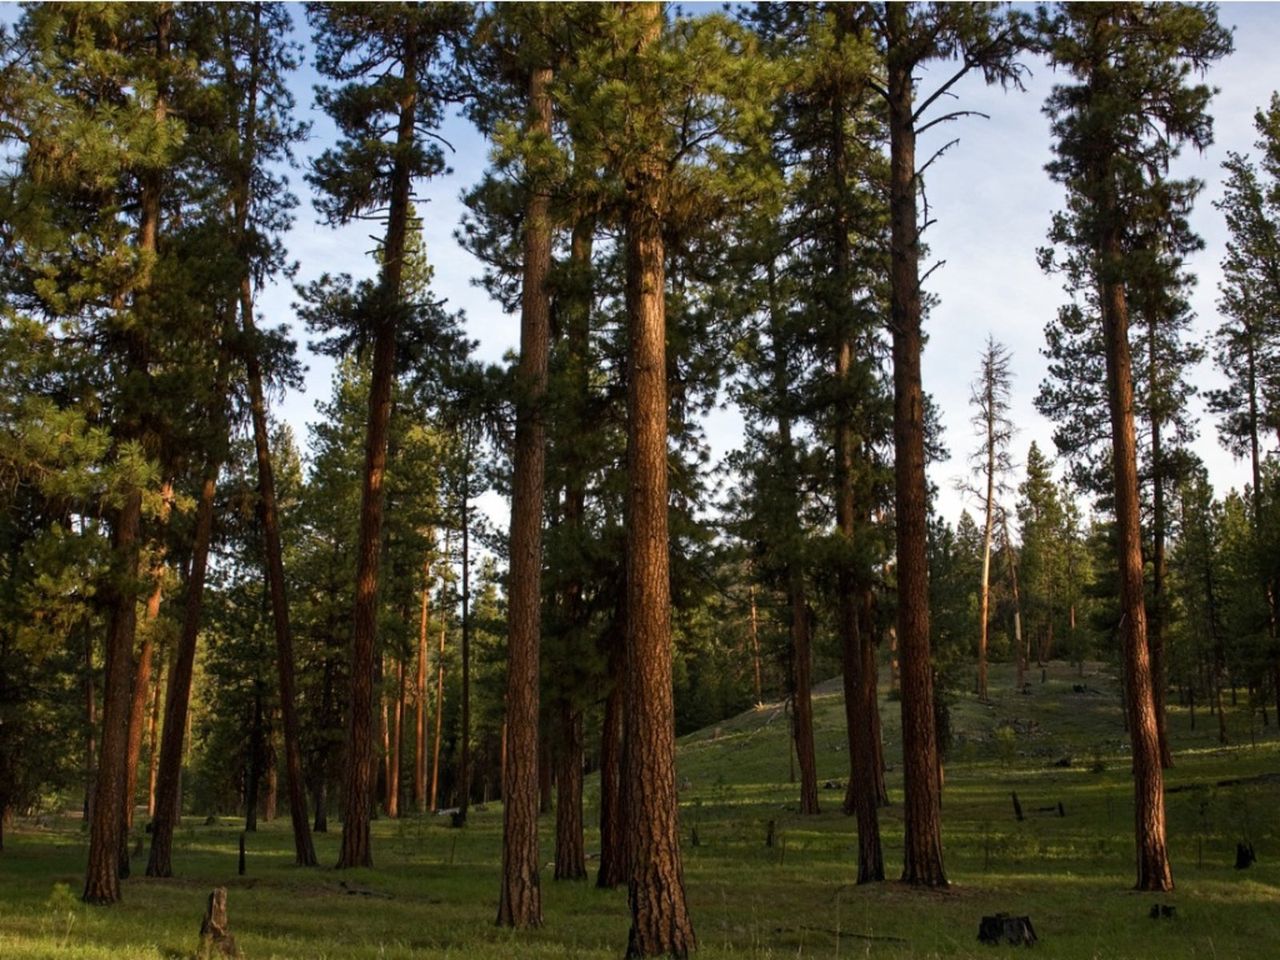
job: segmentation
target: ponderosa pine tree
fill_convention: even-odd
[[[967,74],[978,69],[988,82],[1019,85],[1020,70],[1015,59],[1021,45],[1018,16],[999,14],[988,5],[886,3],[874,5],[869,25],[886,62],[885,82],[869,81],[886,103],[890,139],[891,321],[894,391],[895,506],[898,597],[897,635],[901,665],[905,801],[904,806],[905,858],[903,880],[913,885],[946,886],[941,843],[941,801],[929,629],[927,551],[926,421],[921,372],[923,301],[920,279],[921,231],[917,207],[923,172],[936,156],[917,166],[916,138],[927,129],[965,115],[966,111],[951,111],[926,120],[925,114]],[[959,60],[959,65],[928,93],[917,90],[916,71],[929,62]]]
[[[503,773],[503,862],[497,924],[519,928],[541,926],[537,819],[538,806],[539,712],[542,540],[546,445],[546,399],[550,344],[550,275],[553,231],[550,182],[546,162],[539,157],[551,148],[552,118],[551,92],[552,70],[546,53],[524,65],[528,83],[524,178],[525,206],[520,355],[516,373],[516,418],[510,544],[506,711],[506,757]],[[524,36],[521,45],[528,52],[540,46],[537,35]],[[532,20],[523,25],[528,35],[539,26]]]
[[[1033,441],[1028,451],[1025,464],[1026,478],[1019,487],[1020,499],[1016,507],[1021,545],[1022,592],[1027,615],[1028,636],[1036,638],[1037,661],[1042,665],[1053,655],[1056,627],[1060,610],[1070,594],[1070,580],[1064,562],[1070,546],[1063,543],[1064,527],[1064,511],[1059,490],[1051,476],[1051,464]]]
[[[1264,512],[1263,455],[1266,433],[1280,434],[1280,311],[1280,96],[1273,95],[1269,108],[1254,115],[1261,161],[1256,165],[1249,157],[1230,152],[1223,166],[1228,175],[1222,199],[1214,204],[1224,215],[1230,236],[1222,266],[1219,306],[1226,319],[1214,334],[1216,364],[1227,376],[1228,386],[1207,393],[1208,408],[1219,416],[1219,441],[1236,457],[1249,456],[1251,471],[1251,506],[1255,528],[1261,532]],[[1270,579],[1262,585],[1269,604],[1269,631],[1272,642],[1272,682],[1280,717],[1280,650],[1275,645],[1280,617],[1280,585]]]
[[[1134,415],[1134,382],[1127,286],[1133,280],[1127,234],[1133,220],[1129,201],[1149,187],[1147,170],[1162,169],[1185,142],[1202,149],[1211,139],[1211,122],[1206,109],[1212,90],[1186,81],[1191,70],[1202,71],[1230,50],[1230,35],[1218,24],[1213,7],[1205,5],[1168,6],[1134,3],[1115,5],[1072,4],[1040,13],[1039,26],[1044,48],[1054,66],[1068,72],[1078,82],[1056,86],[1044,109],[1053,121],[1055,159],[1047,166],[1052,177],[1068,187],[1068,212],[1056,218],[1054,239],[1085,253],[1096,271],[1110,415],[1126,696],[1134,769],[1138,889],[1171,890],[1173,883],[1165,839],[1163,780],[1145,607]]]
[[[373,769],[373,684],[379,568],[382,541],[383,489],[399,328],[405,311],[402,284],[413,180],[444,171],[443,153],[429,135],[440,125],[444,103],[450,98],[450,51],[463,39],[471,13],[463,4],[441,3],[408,7],[397,4],[313,4],[307,9],[315,35],[318,71],[343,86],[321,90],[319,103],[336,121],[344,139],[317,159],[309,179],[319,192],[318,207],[330,222],[341,225],[372,210],[387,210],[387,225],[380,252],[381,270],[378,283],[360,309],[358,341],[367,342],[372,361],[352,640],[350,717],[345,773],[343,836],[338,867],[372,866],[369,830]]]
[[[30,8],[17,28],[16,45],[29,68],[16,75],[3,100],[8,128],[21,131],[18,188],[23,195],[11,209],[21,217],[8,223],[29,267],[55,279],[33,289],[43,311],[84,325],[101,350],[97,366],[111,378],[97,387],[113,427],[108,469],[120,477],[103,504],[111,532],[110,564],[102,585],[101,600],[108,611],[102,733],[92,809],[84,901],[107,905],[120,899],[118,868],[125,819],[128,734],[143,514],[154,510],[156,434],[148,413],[152,401],[148,367],[162,348],[161,319],[149,304],[156,268],[164,194],[184,131],[169,110],[171,86],[184,67],[170,55],[174,11],[168,4],[108,5],[90,9]]]
[[[1007,348],[989,335],[980,363],[978,376],[971,384],[970,404],[977,410],[970,419],[976,434],[982,439],[982,446],[969,457],[980,486],[974,490],[981,496],[984,508],[983,543],[979,611],[977,657],[977,697],[984,702],[988,699],[988,634],[990,619],[990,594],[991,548],[995,521],[998,512],[997,495],[1008,490],[1003,477],[1013,466],[1008,449],[1014,430],[1009,414],[1011,383],[1010,354]]]
[[[627,949],[628,956],[687,955],[695,943],[685,895],[678,836],[671,664],[671,620],[667,458],[668,416],[665,231],[709,223],[728,202],[756,197],[765,183],[751,162],[763,160],[764,150],[744,151],[740,145],[759,146],[769,72],[755,55],[751,39],[720,16],[666,23],[660,3],[636,3],[601,9],[593,41],[570,73],[568,122],[576,138],[599,149],[605,171],[620,191],[626,262],[628,456],[626,618],[627,651],[625,785],[631,869],[629,892],[632,920]]]

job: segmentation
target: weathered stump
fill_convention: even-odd
[[[1238,843],[1237,847],[1235,867],[1238,871],[1249,868],[1257,860],[1251,843]]]
[[[981,919],[978,937],[979,942],[990,944],[1004,944],[1033,946],[1038,940],[1031,922],[1028,916],[1015,917],[1005,913],[998,913],[993,916],[985,916]]]
[[[199,956],[206,959],[216,957],[228,957],[237,958],[241,956],[239,949],[230,931],[227,913],[227,891],[225,887],[213,888],[209,898],[205,916],[201,924]]]

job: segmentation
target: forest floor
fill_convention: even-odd
[[[1228,711],[1232,745],[1218,745],[1216,718],[1199,708],[1195,731],[1185,707],[1169,711],[1176,766],[1167,774],[1167,813],[1176,892],[1164,895],[1134,892],[1132,788],[1116,683],[1100,666],[1055,664],[1033,672],[1028,694],[1015,694],[1011,667],[993,669],[991,704],[966,698],[952,705],[954,741],[946,769],[943,841],[950,889],[918,892],[896,882],[856,887],[854,824],[840,810],[847,760],[838,680],[821,685],[814,699],[822,814],[801,818],[790,776],[787,717],[778,703],[761,707],[681,739],[679,758],[684,864],[700,957],[984,957],[1014,949],[984,947],[975,940],[981,916],[1001,911],[1030,917],[1039,936],[1038,954],[1055,958],[1267,958],[1280,951],[1280,737],[1241,706]],[[520,934],[495,927],[502,810],[492,804],[457,831],[441,816],[374,823],[375,869],[343,872],[294,868],[287,818],[267,824],[248,840],[248,875],[236,876],[237,825],[187,817],[175,841],[176,880],[126,880],[122,903],[107,909],[79,904],[86,840],[76,820],[19,821],[0,855],[0,958],[162,958],[192,957],[206,897],[216,884],[229,887],[229,923],[247,959],[621,957],[629,924],[625,890],[599,891],[590,883],[553,882],[549,862],[543,874],[544,927]],[[881,704],[891,800],[901,801],[899,705],[886,696]],[[901,805],[897,802],[880,811],[887,873],[896,878],[901,867]],[[1252,869],[1235,870],[1236,842],[1248,839],[1259,857]],[[322,864],[335,862],[338,833],[316,836]],[[599,788],[588,778],[588,822],[594,822]],[[550,857],[553,817],[543,817],[542,850]],[[1172,919],[1149,919],[1156,903],[1177,907]],[[1010,794],[1017,793],[1027,819],[1016,821]],[[777,822],[777,844],[764,845],[769,820]]]

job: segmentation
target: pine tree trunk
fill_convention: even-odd
[[[92,799],[95,787],[96,769],[96,751],[97,711],[94,678],[93,652],[94,646],[91,632],[86,630],[84,649],[84,682],[83,686],[85,714],[85,793],[83,803],[83,817],[86,824],[90,822],[92,817]]]
[[[400,779],[406,696],[406,664],[404,658],[397,658],[396,675],[396,698],[392,715],[390,760],[388,775],[387,804],[387,814],[389,818],[399,818]]]
[[[427,558],[423,564],[423,576],[419,633],[417,653],[417,670],[415,682],[415,739],[413,801],[419,815],[427,811],[426,757],[426,742],[428,699],[427,685],[430,567],[430,562]]]
[[[129,834],[133,826],[137,794],[138,771],[147,712],[147,701],[150,694],[154,653],[154,639],[162,600],[163,566],[158,560],[151,570],[153,582],[145,607],[145,628],[134,671],[130,708],[126,758],[125,800],[122,812],[123,820],[121,829],[118,868],[121,879],[127,879],[131,873]],[[167,503],[172,498],[172,485],[166,481],[162,495]]]
[[[545,404],[550,346],[550,298],[547,283],[551,265],[552,224],[550,218],[551,195],[535,185],[529,196],[525,213],[520,362],[516,372],[517,396],[510,545],[507,681],[506,693],[507,753],[503,784],[504,822],[502,876],[497,924],[519,928],[542,925],[537,824],[538,810],[539,711],[542,530],[546,445]],[[550,68],[535,67],[529,79],[530,135],[551,137]]]
[[[1137,847],[1137,889],[1165,891],[1174,887],[1165,842],[1164,791],[1152,674],[1148,646],[1137,474],[1133,385],[1125,288],[1113,274],[1121,261],[1121,242],[1113,197],[1101,214],[1112,225],[1104,234],[1102,248],[1102,314],[1112,435],[1123,648],[1126,705],[1132,749]],[[1110,175],[1104,165],[1097,182],[1105,182]]]
[[[103,725],[98,772],[95,786],[85,886],[82,896],[85,903],[107,905],[120,900],[119,873],[122,861],[127,869],[127,855],[122,859],[120,849],[126,841],[126,823],[132,801],[127,789],[131,709],[132,657],[136,632],[136,599],[134,583],[139,573],[142,491],[135,487],[125,488],[112,530],[110,579],[103,591],[108,613],[103,704]],[[144,265],[155,260],[161,213],[161,171],[150,170],[140,175],[138,249]],[[134,327],[122,332],[124,374],[145,378],[148,372],[147,346],[140,330]],[[128,441],[141,439],[147,414],[127,403],[118,418],[114,439]],[[157,60],[167,60],[173,12],[170,6],[159,6],[155,15]],[[167,97],[158,90],[153,111],[155,123],[161,127],[167,120]],[[146,274],[137,279],[133,293],[135,302],[144,297],[151,282],[149,266]],[[124,296],[118,294],[111,305],[118,316],[125,310]]]
[[[136,625],[136,600],[131,585],[137,574],[142,497],[141,491],[134,487],[127,492],[113,525],[112,538],[112,574],[106,591],[109,608],[102,715],[103,721],[99,761],[94,793],[86,879],[82,899],[89,904],[112,904],[119,900],[119,851],[124,820],[125,790],[131,679],[133,668],[131,655]]]
[[[557,793],[556,812],[556,840],[554,878],[558,880],[579,880],[587,877],[583,832],[583,713],[566,700],[559,704],[561,739],[556,784]]]
[[[160,728],[161,690],[163,685],[164,673],[162,669],[157,671],[152,686],[152,691],[148,722],[148,797],[147,810],[149,821],[154,819],[158,770],[158,747]]]
[[[852,767],[858,784],[853,797],[853,811],[856,817],[858,836],[858,865],[857,884],[883,881],[885,876],[878,815],[883,789],[883,775],[878,749],[879,737],[877,675],[873,619],[874,595],[870,588],[863,587],[855,640],[857,656],[856,671],[857,719],[852,746],[854,755]]]
[[[927,491],[925,475],[924,397],[921,380],[921,310],[913,106],[913,78],[910,51],[902,49],[908,33],[906,5],[889,4],[884,14],[888,27],[888,82],[890,142],[891,318],[894,389],[895,514],[898,568],[898,640],[900,652],[902,729],[904,762],[904,881],[913,885],[946,886],[941,839],[941,811],[930,642],[927,555]]]
[[[296,707],[293,646],[283,564],[281,537],[267,422],[267,416],[260,361],[257,351],[250,277],[247,272],[241,279],[240,291],[241,325],[248,343],[244,356],[248,377],[250,403],[259,485],[258,507],[266,562],[266,576],[275,637],[288,793],[296,863],[302,866],[314,866],[317,862],[309,827],[302,772],[299,728]]]
[[[278,757],[275,745],[274,734],[270,718],[268,718],[264,743],[263,771],[265,782],[265,789],[261,808],[262,818],[265,822],[270,822],[276,819],[278,806]]]
[[[994,468],[989,462],[987,476],[987,494],[985,504],[984,538],[982,574],[979,613],[979,631],[977,673],[977,697],[985,703],[989,700],[988,681],[988,652],[991,551],[992,547],[994,516]]]
[[[203,597],[212,532],[214,501],[221,457],[212,452],[207,455],[196,513],[190,568],[186,584],[182,628],[173,660],[166,700],[150,851],[146,875],[152,877],[172,877],[172,843],[174,831],[180,820],[179,797],[184,740],[187,724],[196,650],[201,620]],[[215,379],[218,410],[213,414],[214,434],[219,440],[225,436],[226,425],[225,409],[222,405],[226,387],[226,357],[221,357]]]
[[[753,666],[755,704],[763,703],[762,694],[761,660],[758,627],[758,616],[756,598],[756,584],[751,584],[749,591],[749,627]]]
[[[628,446],[627,535],[627,742],[624,778],[628,809],[630,872],[629,897],[632,919],[626,954],[631,957],[662,955],[685,957],[696,944],[687,906],[679,842],[678,801],[675,781],[669,564],[667,446],[667,406],[664,244],[657,191],[662,174],[649,164],[631,190],[626,213],[626,258]],[[659,3],[632,8],[642,24],[641,52],[657,38],[663,20]]]
[[[296,708],[293,648],[283,567],[281,538],[268,431],[266,405],[254,317],[251,256],[248,223],[252,174],[257,148],[257,114],[260,69],[259,51],[256,45],[251,49],[246,114],[234,211],[242,249],[240,289],[241,324],[246,341],[243,353],[247,374],[259,486],[258,506],[266,561],[266,576],[275,635],[288,794],[297,865],[313,866],[317,863],[308,821],[301,761],[299,729]]]
[[[468,436],[466,462],[462,480],[461,531],[461,722],[457,793],[457,811],[454,822],[460,826],[465,825],[468,814],[471,790],[470,631],[470,569],[469,534],[470,474],[474,439]]]
[[[622,780],[625,695],[625,613],[620,611],[608,638],[610,643],[608,655],[609,690],[605,703],[601,736],[600,759],[601,794],[599,827],[601,847],[596,886],[602,889],[611,889],[626,881],[629,871],[626,843],[626,826],[623,814],[625,799]]]
[[[806,816],[819,813],[815,750],[814,746],[811,680],[812,664],[811,623],[805,589],[804,574],[798,557],[791,555],[792,547],[787,547],[788,553],[785,560],[791,646],[788,673],[789,696],[792,707],[792,740],[801,773],[800,812]],[[787,501],[784,520],[791,538],[798,541],[800,501],[790,418],[785,401],[789,387],[787,358],[781,346],[780,319],[781,309],[777,301],[774,264],[768,265],[768,286],[770,325],[774,348],[773,392],[779,405],[778,426],[780,461]]]
[[[378,658],[374,684],[375,688],[378,692],[378,739],[380,743],[380,758],[381,762],[374,791],[374,797],[380,798],[383,811],[389,811],[390,804],[389,792],[391,773],[391,726],[388,715],[389,710],[388,697],[383,685],[386,668],[385,658]]]
[[[397,318],[401,306],[402,278],[411,199],[411,177],[408,152],[415,142],[416,83],[402,85],[380,288],[381,310],[372,323],[372,363],[357,551],[356,593],[352,632],[351,685],[345,775],[343,830],[337,868],[373,867],[370,831],[373,766],[373,688],[379,571],[381,555],[385,471],[395,369]],[[411,32],[406,39],[401,76],[416,77],[418,52]]]
[[[1159,412],[1155,383],[1158,376],[1155,325],[1154,318],[1148,323],[1148,364],[1151,395],[1148,399],[1150,420],[1152,468],[1152,554],[1153,576],[1148,632],[1148,643],[1161,768],[1168,769],[1174,765],[1168,739],[1166,701],[1167,675],[1165,660],[1164,617],[1166,561],[1165,547],[1167,515],[1165,500],[1165,472],[1162,447],[1162,419]]]
[[[263,737],[263,708],[261,691],[255,689],[253,717],[245,778],[246,783],[244,801],[246,833],[256,832],[258,811],[259,788],[264,750]]]
[[[442,573],[441,604],[441,623],[437,662],[437,679],[435,699],[435,714],[433,744],[433,755],[429,802],[429,808],[433,811],[438,809],[438,789],[440,785],[440,766],[443,720],[445,660],[447,633],[447,620],[444,602],[444,588],[445,580]],[[446,558],[448,553],[448,544],[446,539]]]

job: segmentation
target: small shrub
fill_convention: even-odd
[[[55,935],[60,933],[62,947],[66,947],[69,941],[72,929],[78,914],[79,902],[67,883],[55,883],[44,905],[50,914],[49,921]]]
[[[1017,734],[1013,727],[1007,723],[995,729],[994,740],[998,757],[1002,765],[1009,767],[1013,765],[1016,759],[1016,744]]]

